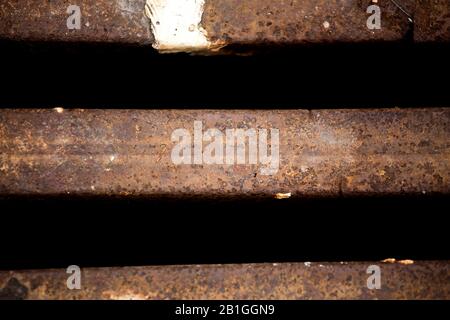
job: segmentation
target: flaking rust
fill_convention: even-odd
[[[450,265],[448,261],[417,261],[410,264],[376,262],[290,263],[268,264],[160,266],[149,267],[91,268],[81,269],[81,290],[68,290],[67,283],[68,275],[65,269],[10,271],[0,271],[0,299],[119,299],[123,300],[164,299],[184,300],[219,299],[288,299],[416,299],[425,300],[450,298]],[[369,289],[367,283],[369,277],[368,268],[375,265],[381,268],[381,287],[377,289]]]
[[[159,197],[232,198],[257,197],[287,199],[315,197],[410,195],[424,196],[450,193],[450,108],[417,109],[309,110],[89,110],[55,109],[0,110],[0,195],[47,196],[57,195],[78,196]],[[253,149],[248,140],[243,144],[225,142],[226,134],[235,132],[255,133]],[[219,134],[212,139],[206,135],[212,132]],[[254,152],[253,159],[249,156],[251,149],[263,153]],[[212,144],[218,148],[210,153]]]

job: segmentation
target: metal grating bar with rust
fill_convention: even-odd
[[[101,110],[56,108],[52,109],[5,109],[0,111],[0,195],[61,195],[141,197],[191,197],[208,198],[255,197],[296,198],[320,196],[391,195],[419,195],[448,194],[450,190],[450,108],[416,109],[280,110]],[[241,141],[233,134],[244,133]]]
[[[94,1],[85,0],[72,2],[59,0],[54,1],[34,0],[8,0],[0,2],[0,38],[16,40],[39,41],[84,42],[106,42],[147,45],[153,42],[149,22],[144,15],[144,6],[145,0],[127,1],[112,1],[108,0]],[[81,16],[81,25],[79,29],[69,29],[66,23],[72,13],[69,9],[69,5],[79,5]]]
[[[108,42],[128,44],[148,45],[152,44],[155,48],[168,51],[191,51],[200,43],[190,38],[195,32],[207,42],[205,49],[216,49],[229,46],[292,45],[316,43],[348,43],[382,41],[449,42],[450,4],[448,0],[383,0],[379,1],[365,0],[304,0],[300,1],[244,0],[225,0],[187,1],[182,3],[202,4],[196,9],[185,8],[176,0],[147,0],[147,11],[145,0],[128,1],[124,0],[75,0],[70,2],[59,0],[54,1],[34,0],[9,0],[0,2],[0,39],[39,41],[78,42]],[[380,11],[381,23],[378,29],[367,28],[367,22],[373,11],[368,7],[376,5]],[[76,5],[79,9],[79,22],[75,29],[70,27],[73,12],[68,5]],[[170,36],[176,36],[177,41],[185,42],[180,48],[169,41],[166,47],[164,43]],[[195,43],[191,47],[185,43]],[[192,23],[185,22],[192,18]]]
[[[450,265],[448,261],[422,261],[416,262],[408,260],[396,262],[392,259],[388,259],[384,262],[288,263],[274,264],[208,265],[201,265],[107,268],[91,268],[81,269],[79,290],[68,290],[67,281],[70,275],[63,269],[12,271],[0,271],[0,299],[119,299],[123,300],[136,299],[185,299],[190,300],[215,299],[285,299],[289,300],[302,299],[450,299]],[[373,266],[379,267],[380,275],[378,288],[368,286],[368,279],[371,275]]]

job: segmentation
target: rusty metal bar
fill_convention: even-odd
[[[8,0],[0,2],[0,39],[5,39],[35,41],[87,42],[100,42],[147,45],[151,44],[153,40],[148,19],[144,16],[144,8],[145,0],[94,0],[80,0],[68,1],[58,0],[54,1],[38,0]],[[73,13],[69,9],[69,5],[77,5],[80,9],[81,17],[81,24],[79,29],[69,29],[66,22]]]
[[[264,43],[281,44],[341,42],[386,41],[398,41],[406,38],[411,26],[407,16],[390,1],[379,1],[375,4],[380,7],[382,14],[382,28],[378,30],[372,30],[367,27],[368,14],[366,9],[375,2],[368,0],[360,1],[356,0],[282,1],[260,0],[220,0],[206,2],[202,23],[208,34],[214,40],[219,39],[231,44],[260,44]],[[414,1],[400,1],[409,4],[412,10],[411,3]]]
[[[389,195],[426,195],[450,193],[450,108],[409,109],[316,110],[96,110],[54,108],[56,109],[5,109],[0,111],[0,195],[83,195],[135,197],[274,197],[280,199],[319,196]],[[248,139],[241,145],[238,140],[226,140],[229,132],[236,134],[236,128],[255,135],[255,145],[251,148]],[[208,140],[205,132],[213,128],[218,135]],[[238,162],[238,150],[245,152],[244,162]],[[253,162],[250,157],[251,150],[255,151]],[[180,143],[190,140],[182,149]],[[218,146],[213,152],[210,146]]]
[[[420,42],[443,41],[447,43],[450,39],[450,5],[448,0],[362,0],[304,0],[300,1],[244,0],[206,0],[201,13],[201,29],[215,49],[228,46],[290,45],[316,43],[395,41],[407,40]],[[174,19],[159,20],[155,17],[151,23],[145,12],[145,0],[101,0],[97,1],[85,0],[75,0],[69,3],[61,0],[52,1],[36,0],[8,0],[0,2],[0,39],[75,42],[112,42],[159,46],[154,36],[155,31],[150,25],[164,27]],[[79,29],[68,29],[67,21],[71,13],[67,11],[69,4],[78,6],[81,11],[81,24]],[[377,5],[381,11],[381,29],[368,29],[367,22],[372,13],[367,11],[370,5]],[[163,3],[169,0],[148,0],[149,3]]]
[[[450,261],[398,261],[388,259],[384,262],[286,263],[274,264],[208,265],[167,266],[81,269],[80,290],[68,290],[67,280],[70,275],[63,269],[16,271],[0,271],[0,299],[171,299],[195,300],[206,299],[285,299],[289,300],[306,299],[416,299],[425,300],[450,298]],[[380,275],[379,289],[367,286],[368,280],[373,272],[374,265],[379,267]]]

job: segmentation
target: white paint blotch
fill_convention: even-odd
[[[211,49],[212,45],[208,39],[206,31],[201,26],[201,21],[203,13],[205,0],[146,0],[145,12],[147,16],[151,21],[151,26],[155,39],[154,48],[162,52],[187,52],[202,51]]]

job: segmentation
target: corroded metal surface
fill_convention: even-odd
[[[421,42],[439,41],[440,42],[448,42],[450,38],[450,1],[446,0],[417,0],[415,15],[415,30],[414,37],[416,41]]]
[[[0,110],[0,195],[105,195],[149,197],[275,197],[280,199],[313,196],[432,194],[448,194],[450,190],[450,108],[423,109],[307,110],[93,110],[55,108],[57,109]],[[193,135],[195,121],[201,121],[204,130],[215,128],[224,132],[228,129],[279,129],[279,170],[271,175],[262,175],[262,163],[252,164],[232,164],[174,164],[171,154],[178,142],[171,139],[175,129],[184,129]],[[272,140],[268,138],[269,148]]]
[[[207,0],[204,7],[202,25],[211,41],[225,45],[259,45],[264,44],[289,45],[315,43],[383,41],[416,41],[420,42],[439,41],[450,42],[450,6],[448,0],[300,0],[244,0]],[[8,0],[0,2],[0,39],[51,41],[74,41],[131,43],[145,45],[151,44],[154,40],[150,30],[150,24],[144,13],[145,0],[101,0],[97,1],[83,0],[74,1],[70,3],[80,7],[82,15],[81,30],[68,30],[66,26],[68,1],[58,0],[54,1],[34,0]],[[366,25],[368,17],[367,8],[374,3],[381,8],[381,30],[369,30]]]
[[[402,12],[391,1],[378,1],[382,14],[382,30],[369,30],[366,25],[367,20],[370,15],[366,12],[368,7],[373,3],[369,0],[325,0],[303,1],[281,0],[277,1],[269,0],[215,0],[206,2],[202,23],[212,40],[222,40],[230,44],[258,44],[265,43],[284,44],[338,42],[356,42],[376,40],[395,41],[403,39],[407,34],[410,27],[409,23]]]
[[[67,289],[67,280],[70,275],[63,269],[24,271],[8,271],[0,272],[0,298],[5,299],[160,299],[348,299],[450,299],[450,265],[448,261],[423,261],[419,262],[405,261],[392,263],[386,262],[290,263],[274,264],[212,265],[105,268],[81,269],[81,290],[71,290]],[[379,265],[381,289],[368,289],[367,281],[371,274],[366,271],[370,265]]]
[[[40,0],[8,0],[0,2],[0,38],[17,40],[74,42],[78,41],[95,42],[112,42],[136,44],[150,44],[153,40],[150,30],[150,24],[144,13],[145,0],[82,0],[70,1],[56,0],[52,1]],[[67,13],[68,5],[76,5],[80,7],[81,13],[81,29],[68,30],[67,20],[71,14]]]

